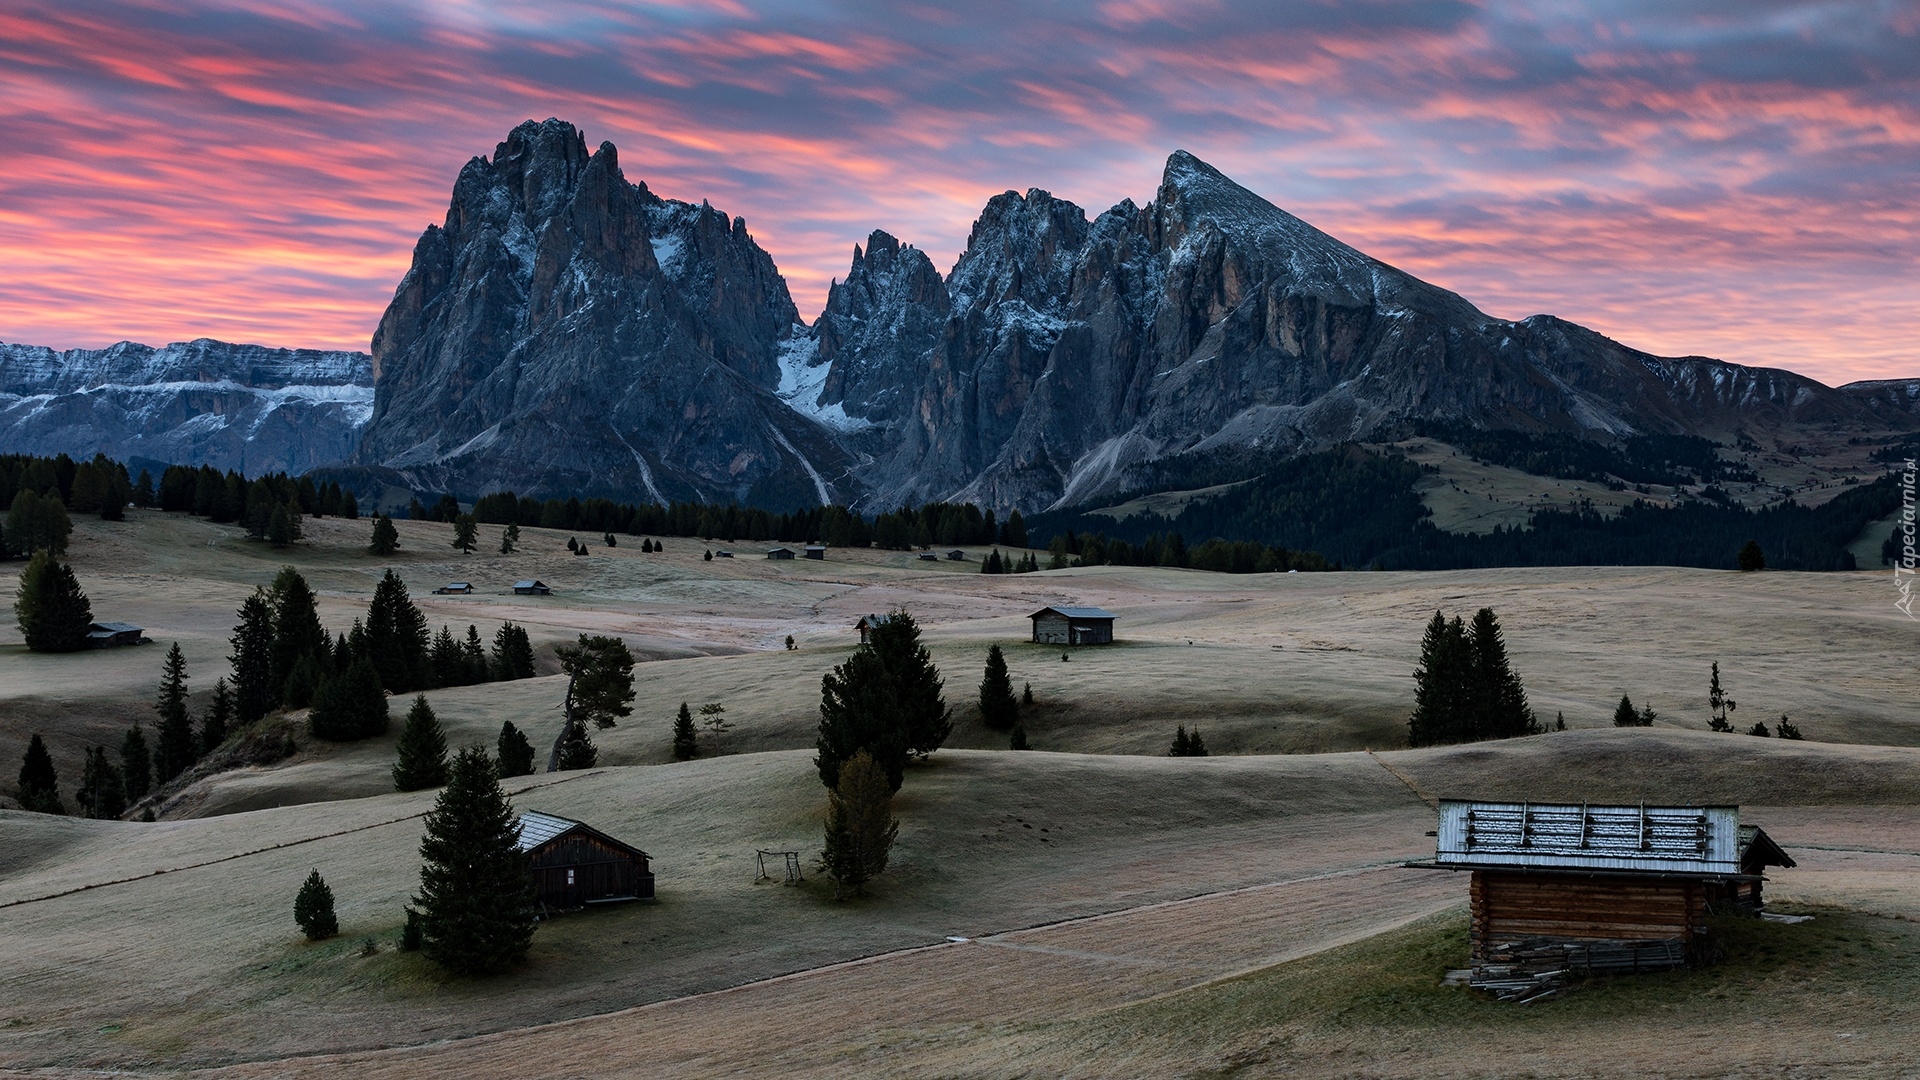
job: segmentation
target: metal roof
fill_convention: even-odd
[[[1700,807],[1476,802],[1446,800],[1441,803],[1434,863],[1439,866],[1606,870],[1693,874],[1741,874],[1738,808],[1729,806]]]
[[[122,622],[96,622],[91,624],[90,633],[97,633],[118,634],[131,632],[135,633],[142,632],[142,628],[133,624]]]
[[[574,828],[582,827],[583,823],[558,816],[528,811],[520,816],[520,837],[517,845],[520,850],[528,851]]]
[[[1033,613],[1029,618],[1036,618],[1049,612],[1053,612],[1071,619],[1118,619],[1115,614],[1097,607],[1063,606],[1050,606]]]
[[[540,587],[545,587],[544,583],[538,580],[523,580],[515,582],[513,588],[518,589]]]

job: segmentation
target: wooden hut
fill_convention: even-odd
[[[86,636],[86,645],[90,648],[107,648],[150,643],[150,639],[145,637],[143,628],[124,622],[93,622]]]
[[[586,905],[654,898],[654,879],[646,853],[575,820],[530,811],[521,815],[519,848],[528,854],[539,903],[549,911],[575,909]]]
[[[1766,866],[1793,867],[1794,861],[1757,827],[1740,827],[1737,807],[1616,806],[1442,801],[1434,859],[1409,866],[1470,871],[1472,985],[1499,987],[1567,971],[1645,971],[1679,966],[1705,956],[1707,915],[1737,910],[1758,912]]]
[[[457,594],[462,595],[474,593],[474,588],[470,582],[452,582],[434,590],[435,594],[446,595],[452,595]]]
[[[766,550],[766,558],[770,560],[784,560],[789,561],[795,559],[795,552],[790,548],[782,546]]]
[[[966,561],[967,557],[966,552],[961,549],[954,549],[947,552],[947,559],[951,561]]]
[[[870,614],[861,617],[856,623],[855,627],[859,633],[861,644],[869,644],[871,632],[888,620],[891,616]]]
[[[1032,614],[1032,641],[1036,643],[1074,645],[1105,644],[1113,641],[1113,624],[1117,616],[1098,607],[1050,606]]]
[[[827,549],[825,545],[811,544],[804,547],[804,558],[812,560],[825,560]]]
[[[540,580],[524,580],[514,583],[513,590],[516,595],[551,595],[552,589]]]

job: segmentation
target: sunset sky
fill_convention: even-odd
[[[454,175],[522,119],[558,116],[619,147],[624,172],[662,194],[738,213],[779,265],[809,320],[869,229],[884,228],[950,266],[984,200],[1007,188],[1043,187],[1096,213],[1125,197],[1151,199],[1167,152],[1184,147],[1319,228],[1510,319],[1550,311],[1650,351],[1787,367],[1829,382],[1920,375],[1920,0],[1341,3],[977,2],[962,5],[730,0],[676,3],[240,0],[0,0],[0,340],[65,347],[209,337],[274,345],[364,349],[423,226],[442,219]]]

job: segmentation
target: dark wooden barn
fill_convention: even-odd
[[[474,586],[468,582],[452,582],[434,590],[434,594],[447,595],[464,595],[474,593]]]
[[[766,558],[770,560],[792,560],[796,557],[793,549],[786,547],[775,547],[766,551]]]
[[[804,558],[814,560],[824,560],[826,556],[827,548],[823,545],[812,544],[804,546]]]
[[[89,648],[105,648],[150,643],[150,639],[144,636],[143,628],[125,622],[96,622],[91,624],[86,637],[86,643]]]
[[[891,616],[870,614],[862,616],[856,623],[855,627],[859,632],[861,644],[869,644],[871,632],[888,620]]]
[[[1103,609],[1095,607],[1050,606],[1032,614],[1032,641],[1036,643],[1071,645],[1104,644],[1113,642],[1113,625],[1117,616]]]
[[[586,905],[654,898],[654,880],[648,854],[577,821],[547,814],[529,812],[521,815],[519,848],[528,853],[540,904],[549,911],[575,909]]]
[[[1757,827],[1740,827],[1737,807],[1618,806],[1442,801],[1434,860],[1409,864],[1415,867],[1471,871],[1470,957],[1473,986],[1499,986],[1564,971],[1647,971],[1684,965],[1705,956],[1709,914],[1760,911],[1765,867],[1793,867],[1794,861]]]
[[[552,591],[550,587],[538,580],[524,580],[514,583],[513,592],[518,595],[550,595]]]

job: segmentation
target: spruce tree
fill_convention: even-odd
[[[87,750],[81,781],[75,792],[76,803],[81,807],[85,817],[99,819],[116,819],[125,811],[126,797],[124,781],[119,771],[109,760],[103,747],[91,747]]]
[[[925,646],[920,643],[920,632],[916,621],[903,609],[896,609],[882,625],[871,632],[872,649],[882,662],[894,685],[907,751],[922,760],[943,745],[952,728],[951,714],[942,697],[943,681]]]
[[[1711,671],[1709,697],[1710,711],[1710,729],[1719,732],[1731,732],[1733,728],[1728,714],[1738,708],[1733,699],[1727,696],[1721,684],[1717,662],[1713,662]]]
[[[1030,706],[1036,703],[1030,682],[1023,683],[1022,706]]]
[[[451,764],[448,781],[427,818],[420,850],[423,860],[419,891],[410,904],[418,913],[423,954],[454,973],[470,975],[499,971],[523,957],[533,935],[536,894],[526,855],[518,846],[519,826],[486,753],[476,746],[462,750]]]
[[[987,727],[997,731],[1009,731],[1019,721],[1019,704],[1012,689],[1006,663],[1000,646],[996,643],[990,646],[979,691],[979,705],[983,720]]]
[[[313,869],[296,896],[294,907],[294,917],[303,934],[312,942],[338,935],[339,931],[332,892],[317,870]]]
[[[1756,722],[1753,727],[1746,732],[1750,735],[1766,738],[1771,737],[1771,733],[1767,726],[1764,722]]]
[[[384,557],[393,555],[401,547],[398,531],[390,517],[381,514],[374,517],[371,538],[368,550],[372,555]]]
[[[694,758],[698,753],[697,731],[687,702],[682,702],[672,728],[672,743],[675,760],[684,761]]]
[[[861,646],[847,660],[823,677],[821,715],[816,744],[816,766],[824,786],[836,787],[841,765],[863,750],[878,762],[896,791],[901,783],[908,754],[905,727],[900,722],[899,694],[881,659],[870,646]]]
[[[449,628],[444,624],[434,637],[429,652],[428,667],[431,673],[431,685],[437,687],[463,686],[466,682],[466,657],[460,644],[452,635]]]
[[[594,768],[597,764],[597,748],[592,741],[584,722],[577,717],[564,722],[560,738],[555,746],[549,771],[570,771]]]
[[[1472,721],[1466,734],[1469,739],[1507,738],[1535,734],[1540,728],[1529,706],[1521,680],[1511,669],[1497,617],[1491,609],[1482,607],[1475,615],[1468,634],[1473,657],[1470,687],[1474,703]]]
[[[564,709],[569,718],[591,722],[600,730],[614,727],[618,718],[630,715],[634,696],[632,670],[634,662],[631,652],[618,637],[580,635],[576,646],[558,648],[563,670],[569,677]]]
[[[1787,740],[1802,740],[1804,737],[1796,725],[1792,724],[1787,715],[1783,714],[1776,726],[1778,737]]]
[[[1613,719],[1614,727],[1634,727],[1640,725],[1640,715],[1634,707],[1629,695],[1624,694],[1617,706]]]
[[[92,623],[91,606],[70,567],[55,560],[46,549],[35,552],[21,575],[15,607],[18,624],[30,651],[53,653],[73,652],[84,648]]]
[[[315,595],[301,574],[293,566],[285,566],[278,573],[268,591],[267,601],[272,614],[273,633],[269,654],[270,683],[275,701],[293,707],[302,707],[311,700],[312,687],[306,689],[304,698],[296,701],[290,685],[295,668],[303,658],[326,656],[332,639],[319,619]]]
[[[863,750],[846,761],[840,769],[836,785],[830,792],[821,867],[836,883],[835,899],[840,899],[844,889],[851,888],[856,896],[864,896],[866,883],[885,871],[891,847],[897,837],[898,825],[891,812],[893,787],[883,767]]]
[[[389,568],[376,586],[365,625],[370,655],[385,688],[394,693],[404,693],[424,686],[428,682],[430,638],[425,617],[413,603],[401,578]]]
[[[329,647],[324,652],[299,657],[281,688],[283,705],[291,709],[305,708],[312,704],[321,681],[333,674],[335,669],[333,648]]]
[[[400,791],[411,791],[440,786],[447,781],[447,745],[444,732],[424,695],[418,695],[410,709],[397,744],[397,759],[392,771],[395,788]]]
[[[1437,610],[1424,633],[1420,663],[1414,674],[1416,689],[1416,708],[1409,722],[1409,744],[1416,747],[1464,741],[1468,736],[1471,688],[1469,684],[1472,656],[1463,625],[1458,617],[1450,622]]]
[[[299,537],[298,530],[299,515],[297,510],[290,511],[288,507],[281,505],[272,508],[264,537],[270,545],[276,548],[283,548],[292,544]]]
[[[503,681],[530,678],[535,675],[533,650],[525,629],[507,621],[497,631],[493,641],[491,663],[495,679]]]
[[[249,724],[266,715],[274,706],[276,697],[272,680],[272,657],[273,635],[271,606],[266,591],[258,588],[242,605],[238,612],[239,621],[230,640],[234,650],[229,657],[232,668],[236,715],[240,724]]]
[[[466,684],[477,684],[489,680],[489,668],[486,653],[475,625],[470,624],[462,646],[463,680]]]
[[[1016,751],[1027,751],[1030,747],[1024,725],[1021,721],[1016,720],[1010,734],[1009,749]]]
[[[151,755],[142,727],[137,721],[126,732],[121,745],[121,771],[128,803],[136,803],[145,798],[151,789],[152,780]]]
[[[473,514],[460,514],[454,520],[454,538],[451,545],[465,554],[471,554],[478,544],[477,521]]]
[[[534,771],[535,750],[527,738],[511,721],[505,721],[497,738],[497,771],[501,779],[530,774]]]
[[[65,808],[59,795],[56,771],[40,735],[34,732],[24,755],[18,778],[17,798],[23,810],[51,814],[65,814]]]
[[[158,782],[163,785],[191,767],[198,757],[198,747],[186,705],[187,687],[186,665],[179,645],[175,641],[166,657],[155,708],[159,716],[154,767]]]
[[[1764,570],[1766,566],[1765,554],[1757,541],[1750,539],[1739,551],[1737,557],[1737,567],[1742,572],[1750,572]]]
[[[352,660],[346,672],[323,680],[308,715],[309,731],[314,737],[331,741],[349,741],[383,734],[387,728],[390,717],[387,698],[381,687],[378,673],[368,658],[363,656]]]
[[[513,554],[517,546],[519,538],[519,528],[517,524],[509,522],[503,532],[499,549],[500,554],[504,555]]]
[[[216,680],[213,699],[202,719],[199,740],[200,753],[202,757],[211,753],[225,741],[233,725],[234,712],[233,695],[224,678]]]

